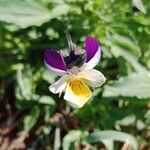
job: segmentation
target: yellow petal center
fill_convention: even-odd
[[[64,97],[65,100],[69,101],[78,107],[82,107],[90,98],[92,94],[91,91],[87,85],[80,79],[71,79],[70,81],[69,79],[67,86]]]

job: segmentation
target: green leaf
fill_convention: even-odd
[[[28,76],[25,74],[24,74],[22,70],[24,69],[20,67],[19,69],[18,67],[17,74],[17,84],[18,82],[16,89],[16,97],[21,100],[28,100],[28,101],[33,99],[35,100],[39,98],[40,97],[36,94],[35,94],[34,90],[35,92],[35,82],[34,84],[33,79],[30,74],[30,76]]]
[[[134,123],[135,123],[136,119],[135,115],[131,114],[132,115],[129,115],[125,117],[121,120],[116,121],[116,125],[128,126]]]
[[[63,150],[68,150],[75,149],[75,145],[73,143],[81,138],[82,135],[83,137],[83,133],[79,130],[73,130],[71,131],[64,137],[63,142]]]
[[[49,11],[47,7],[38,2],[34,0],[21,0],[23,1],[17,0],[0,0],[0,21],[3,21],[7,23],[12,23],[22,28],[24,28],[35,25],[35,26],[39,26],[44,23],[49,21],[51,19],[59,16],[66,13],[68,10],[66,5],[62,4],[55,7],[50,11]]]
[[[51,84],[55,82],[56,80],[57,74],[53,73],[52,71],[44,70],[43,75],[42,73],[42,78],[47,81],[47,82]]]
[[[142,14],[136,16],[135,15],[133,19],[137,22],[138,22],[143,25],[148,26],[150,26],[150,16],[148,15],[146,16]]]
[[[68,6],[64,4],[60,4],[62,5],[58,5],[53,9],[52,10],[50,14],[51,15],[51,19],[54,18],[55,18],[67,13],[68,11]]]
[[[104,90],[103,95],[105,97],[116,97],[120,96],[127,97],[136,97],[140,99],[145,98],[150,98],[150,73],[146,72],[142,72],[144,73],[135,73],[131,75],[125,77],[121,77],[118,81],[114,82],[110,85],[106,85]]]
[[[138,41],[136,40],[138,39],[136,39],[132,37],[132,39],[129,35],[125,35],[113,33],[114,34],[110,36],[110,40],[113,42],[112,45],[117,46],[121,48],[127,50],[125,51],[129,51],[131,52],[137,56],[139,56],[137,57],[141,56],[141,52]]]
[[[110,142],[113,147],[112,141],[128,142],[127,141],[131,144],[131,145],[134,150],[137,150],[138,145],[137,142],[133,136],[129,134],[117,131],[110,130],[107,130],[103,131],[97,131],[92,133],[88,136],[88,140],[90,143],[97,142],[101,141],[101,142],[105,144],[106,147],[109,147],[109,149],[114,149],[108,145],[106,144],[110,144]]]
[[[132,53],[125,50],[116,46],[115,46],[111,49],[115,56],[117,57],[121,56],[122,57],[128,62],[130,63],[135,70],[136,71],[141,72],[142,71],[146,71],[146,68],[139,63],[138,60]]]
[[[105,44],[110,46],[110,50],[113,55],[117,58],[119,57],[123,57],[125,60],[131,64],[135,71],[139,72],[143,71],[147,71],[145,70],[147,69],[138,62],[138,57],[141,55],[140,53],[140,49],[138,44],[136,43],[138,42],[133,40],[129,37],[123,36],[121,35],[115,34],[112,36],[109,35],[109,38],[106,38]],[[137,57],[135,56],[139,56]]]
[[[55,105],[55,101],[51,98],[53,97],[47,96],[41,96],[38,101],[38,102],[42,104]]]
[[[30,114],[25,117],[24,120],[24,129],[26,130],[30,130],[36,123],[39,116],[40,111],[38,107],[33,107],[33,108],[30,113]]]
[[[150,124],[150,110],[148,110],[145,115],[146,116],[144,116],[147,124]]]
[[[114,144],[113,140],[109,140],[105,139],[100,141],[105,145],[105,146],[107,150],[113,150],[114,148]]]

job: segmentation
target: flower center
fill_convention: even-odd
[[[70,35],[68,34],[67,33],[67,37],[69,49],[69,55],[64,58],[65,63],[66,63],[68,69],[72,69],[74,65],[75,66],[80,67],[85,63],[86,59],[86,55],[85,50],[78,50],[78,49],[74,43],[73,43]]]
[[[79,71],[79,68],[77,66],[73,66],[72,68],[67,71],[72,74],[77,75]]]
[[[67,85],[68,89],[66,90],[71,90],[69,91],[75,95],[79,96],[85,99],[89,98],[91,96],[91,92],[88,86],[80,79],[72,79],[74,80],[69,80],[68,83],[68,87]]]

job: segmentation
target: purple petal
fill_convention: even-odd
[[[86,62],[89,62],[94,56],[98,50],[99,48],[99,44],[96,39],[93,38],[89,36],[87,37],[86,38],[85,43],[86,57]]]
[[[58,52],[52,49],[48,50],[46,50],[44,54],[44,62],[47,68],[51,70],[60,74],[65,73],[66,73],[67,70],[65,62],[63,56]]]
[[[79,68],[82,70],[88,70],[93,68],[99,63],[101,55],[101,49],[99,43],[93,38],[89,36],[88,36],[85,41],[86,58],[86,63],[82,64],[84,65]]]

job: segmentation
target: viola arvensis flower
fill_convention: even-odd
[[[105,81],[106,79],[102,73],[100,71],[93,69],[98,63],[100,61],[101,53],[101,49],[99,44],[96,39],[93,38],[89,36],[85,38],[85,49],[83,50],[77,50],[77,49],[76,45],[72,42],[70,35],[67,36],[70,51],[68,56],[63,56],[63,54],[58,51],[53,50],[55,49],[46,50],[44,56],[44,62],[47,68],[62,76],[59,80],[50,86],[49,89],[52,93],[57,94],[57,93],[61,94],[64,90],[65,91],[64,98],[66,100],[74,105],[79,108],[80,108],[91,98],[92,94],[92,93],[89,87],[98,87],[102,85]]]

